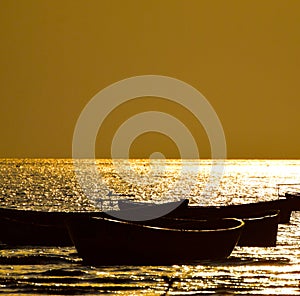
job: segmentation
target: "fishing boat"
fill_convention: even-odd
[[[183,199],[178,201],[173,201],[162,203],[140,202],[135,202],[131,200],[118,200],[119,211],[110,212],[112,216],[120,220],[133,221],[144,221],[151,220],[165,216],[171,215],[175,217],[180,216],[180,213],[188,206],[189,200],[187,199]]]
[[[288,200],[294,212],[295,211],[300,211],[300,183],[280,183],[282,184],[277,184],[278,196],[284,198]]]
[[[220,206],[204,206],[190,205],[180,211],[180,217],[186,218],[211,217],[219,218],[230,217],[235,217],[239,218],[244,217],[249,217],[252,215],[263,213],[270,210],[275,210],[279,211],[279,223],[289,223],[292,211],[297,210],[292,200],[286,198],[280,199],[268,201],[262,201],[253,203],[239,204],[228,205]],[[178,213],[175,214],[178,216]]]
[[[122,209],[122,211],[111,211],[111,214],[100,211],[96,212],[52,212],[32,210],[24,210],[4,207],[0,208],[0,242],[12,246],[20,245],[51,246],[71,246],[72,244],[65,226],[65,221],[74,218],[80,221],[88,217],[94,216],[110,218],[116,218],[123,221],[122,217],[137,218],[140,216],[140,206],[132,206],[128,209]],[[269,202],[261,202],[265,206],[254,207],[258,204],[237,205],[233,206],[213,207],[188,206],[188,199],[180,202],[179,206],[175,210],[172,204],[173,211],[167,214],[166,217],[196,219],[211,219],[228,217],[243,218],[248,226],[250,219],[259,217],[262,219],[253,219],[252,224],[258,223],[257,229],[261,230],[269,228],[268,233],[273,224],[273,233],[275,230],[275,226],[269,214],[265,215],[268,204],[270,209],[275,208],[280,209],[280,223],[287,221],[282,219],[287,217],[287,209],[285,200],[276,201],[275,205]],[[261,245],[268,246],[268,240],[266,235],[260,242],[253,234],[248,235],[247,226],[242,237],[248,237],[248,241],[252,241],[252,245]],[[165,206],[161,205],[146,204],[148,205],[142,205],[143,211],[143,218],[146,212],[149,221],[153,212],[153,206],[156,213],[160,213],[157,207]],[[284,217],[281,213],[282,208],[284,211]],[[165,207],[161,213],[165,213]],[[283,201],[283,203],[277,203]]]
[[[123,212],[119,211],[114,211],[106,212],[100,211],[94,212],[90,211],[76,212],[52,212],[41,210],[29,210],[13,208],[0,207],[0,242],[12,246],[24,246],[28,245],[37,246],[72,246],[73,244],[69,237],[68,231],[65,226],[65,221],[72,218],[81,221],[88,217],[93,216],[112,218],[112,217],[123,218],[136,218],[147,217],[151,219],[152,211],[140,211],[132,210]],[[186,207],[187,200],[182,203],[183,204],[177,202],[177,208],[173,204],[171,208],[164,208],[160,210],[162,214],[168,209],[175,211],[180,211],[182,207]],[[160,213],[158,208],[156,214]]]
[[[234,216],[230,213],[220,213],[217,211],[210,211],[211,208],[207,209],[201,213],[194,214],[189,214],[191,206],[187,209],[182,206],[181,211],[173,212],[165,217],[171,217],[178,218],[182,217],[195,220],[210,220],[223,217],[232,217],[241,219],[245,222],[245,226],[243,230],[238,244],[239,246],[258,247],[272,247],[276,246],[280,210],[268,210],[256,212],[254,211],[238,211],[234,212]],[[129,210],[129,211],[134,209],[135,211],[147,209],[150,210],[163,205],[163,204],[144,203],[120,200],[118,204],[123,211]],[[157,220],[157,224],[159,225],[159,220]]]
[[[238,243],[238,246],[257,247],[275,247],[277,243],[277,239],[279,216],[280,211],[276,210],[267,211],[267,212],[252,214],[246,218],[245,214],[241,219],[246,223]]]
[[[286,196],[288,197],[280,198],[275,200],[255,202],[254,203],[236,204],[217,206],[207,206],[191,205],[187,203],[183,203],[180,209],[167,215],[170,216],[194,219],[208,219],[211,217],[217,218],[236,217],[236,218],[251,217],[251,215],[255,215],[262,214],[268,211],[273,210],[279,211],[279,218],[278,223],[284,224],[289,222],[292,211],[300,210],[300,198],[292,197]],[[143,209],[148,207],[150,212],[151,207],[158,206],[152,203],[142,203],[123,200],[125,201],[120,200],[118,203],[119,207],[124,211],[126,209],[130,210],[134,208],[137,210],[138,208]]]
[[[159,226],[155,225],[152,221],[148,223],[130,222],[102,217],[89,217],[85,222],[73,219],[69,220],[67,224],[70,235],[79,255],[85,264],[92,265],[160,265],[179,264],[196,262],[200,260],[214,260],[227,258],[231,253],[238,241],[242,230],[244,226],[244,222],[238,219],[230,218],[211,221],[206,221],[183,219],[160,219]]]
[[[237,244],[238,246],[247,247],[275,247],[277,242],[278,225],[279,217],[279,210],[270,210],[265,212],[257,213],[252,213],[249,215],[239,215],[235,218],[241,219],[245,224],[243,229],[239,240]],[[147,222],[148,225],[157,226],[163,226],[166,219],[174,219],[179,222],[182,218],[173,218],[166,216],[161,219],[155,219]],[[188,219],[189,221],[194,220],[194,221],[201,220],[213,221],[217,218],[211,217],[199,217],[196,219]]]
[[[65,220],[70,218],[79,219],[92,215],[97,216],[104,216],[106,213],[94,212],[52,212],[33,210],[24,210],[12,208],[0,207],[0,242],[12,246],[24,246],[28,245],[35,246],[72,246],[73,244],[70,238],[67,230],[65,226]]]
[[[300,211],[300,192],[286,192],[285,194],[285,198],[288,199],[294,211],[295,210]]]
[[[163,203],[143,202],[136,202],[132,200],[124,200],[120,199],[118,202],[119,211],[114,211],[113,216],[121,220],[134,221],[141,221],[152,220],[160,217],[172,215],[174,217],[180,216],[182,211],[188,206],[189,200],[187,199],[182,199],[178,201],[171,201]]]

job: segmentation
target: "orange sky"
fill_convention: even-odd
[[[225,133],[229,158],[300,158],[300,138],[298,133],[300,102],[300,85],[299,80],[300,58],[300,0],[231,1],[202,0],[180,1],[173,0],[153,1],[47,0],[0,0],[0,97],[1,101],[0,120],[0,157],[72,157],[72,136],[76,121],[83,108],[94,95],[108,85],[131,76],[150,74],[171,76],[186,82],[199,90],[209,101],[221,120]],[[210,157],[210,147],[202,127],[196,127],[191,116],[173,105],[166,107],[164,102],[157,103],[148,98],[142,103],[124,106],[114,112],[119,116],[108,118],[97,139],[97,157],[109,157],[110,141],[119,124],[131,116],[154,107],[178,117],[189,127],[199,146],[203,157]],[[169,138],[153,133],[142,135],[132,143],[131,157],[148,157],[152,151],[162,150],[167,157],[179,157],[176,145]]]

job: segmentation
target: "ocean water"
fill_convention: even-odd
[[[100,267],[84,266],[73,247],[30,247],[14,248],[4,245],[0,245],[0,293],[19,295],[93,295],[97,294],[138,295],[188,295],[227,294],[300,295],[300,212],[293,212],[290,224],[280,225],[277,246],[272,248],[256,248],[236,247],[229,259],[218,261],[207,261],[192,265],[154,266],[108,266]],[[92,200],[85,196],[74,172],[72,159],[0,159],[0,200],[1,206],[31,209],[40,209],[52,211],[96,210],[99,205],[98,199],[107,199],[108,190],[117,193],[134,195],[136,200],[160,202],[164,200],[175,200],[181,198],[189,198],[191,203],[204,204],[220,204],[243,203],[278,198],[277,184],[287,183],[289,184],[300,183],[300,160],[225,160],[222,174],[212,170],[212,160],[191,160],[183,162],[179,160],[133,160],[129,162],[122,160],[96,160],[97,174],[84,181],[92,194]],[[83,160],[78,168],[85,172],[93,165],[87,160]],[[292,188],[297,186],[280,186],[279,195]],[[104,207],[115,207],[111,200],[100,204]],[[95,187],[91,180],[99,180],[100,185]]]

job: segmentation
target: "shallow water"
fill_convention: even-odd
[[[120,266],[92,267],[83,265],[74,248],[10,248],[2,244],[0,252],[0,292],[18,295],[26,294],[81,295],[108,294],[131,295],[196,295],[217,293],[222,294],[300,295],[300,212],[293,212],[290,224],[279,226],[278,241],[277,248],[256,248],[236,247],[229,259],[212,262],[199,262],[193,265],[153,266]],[[120,193],[134,193],[137,200],[152,200],[159,201],[164,196],[169,199],[188,197],[191,201],[206,204],[217,204],[238,203],[277,198],[276,183],[300,183],[300,161],[266,160],[227,160],[218,192],[211,199],[201,195],[210,172],[210,161],[190,161],[184,165],[188,168],[174,188],[171,186],[178,178],[182,164],[179,160],[159,161],[136,160],[131,162],[131,169],[122,161],[112,163],[107,160],[98,160],[97,165],[102,178],[108,184],[106,189],[100,187],[99,195],[105,193],[107,188]],[[71,160],[59,160],[1,159],[0,164],[0,180],[1,204],[10,207],[56,210],[71,210],[96,209],[94,205],[83,195],[75,177]]]

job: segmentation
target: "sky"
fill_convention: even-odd
[[[204,95],[216,113],[222,125],[226,139],[228,158],[261,158],[298,159],[300,155],[299,119],[300,101],[300,0],[254,0],[248,1],[230,0],[226,1],[208,0],[154,0],[150,1],[112,0],[0,0],[0,98],[1,102],[0,117],[0,157],[61,158],[72,157],[72,139],[76,123],[83,109],[96,94],[113,83],[131,77],[142,75],[159,75],[172,77],[191,85]],[[164,112],[179,119],[190,131],[203,158],[210,158],[212,149],[204,128],[187,109],[161,98],[147,97],[126,102],[111,112],[100,127],[95,144],[96,157],[110,157],[113,137],[118,128],[132,116],[149,111]],[[148,157],[155,152],[160,152],[167,157],[180,157],[180,150],[172,137],[155,130],[141,134],[129,144],[130,157]]]

